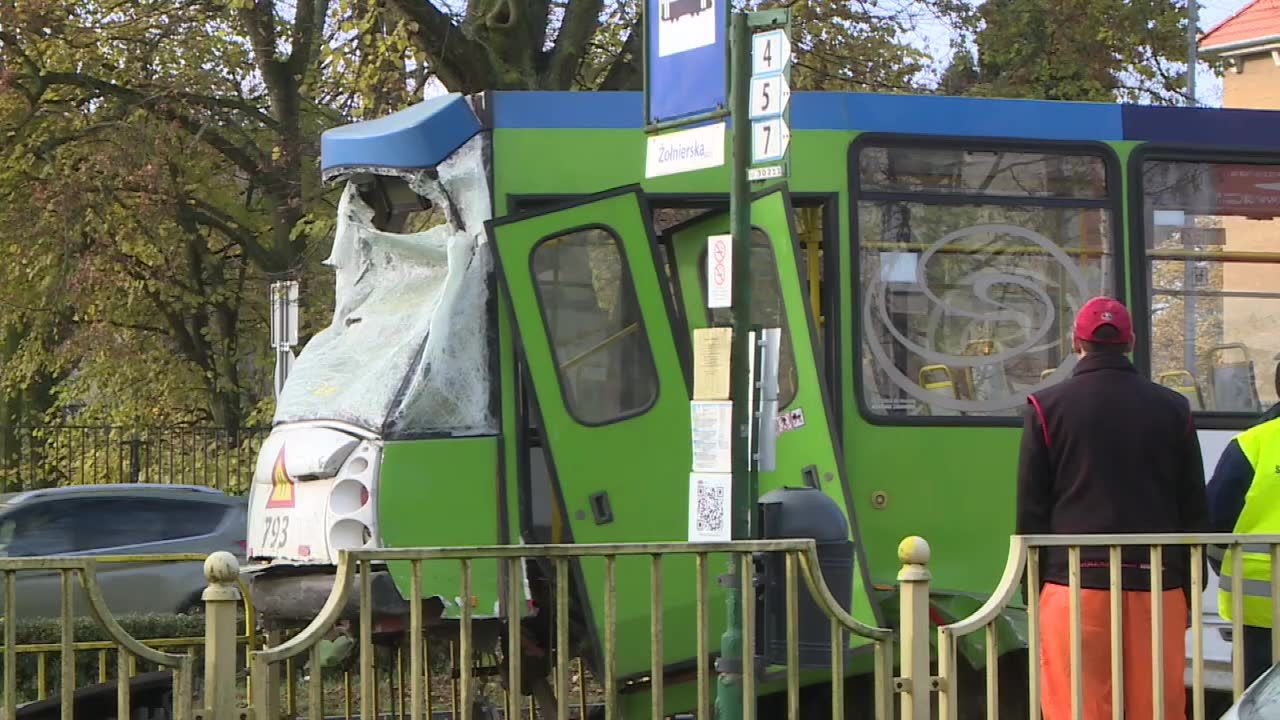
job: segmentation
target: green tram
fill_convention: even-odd
[[[947,622],[975,611],[998,582],[1013,527],[1016,457],[1025,395],[1071,374],[1070,318],[1086,297],[1103,293],[1125,298],[1139,324],[1136,364],[1193,402],[1208,472],[1230,436],[1278,398],[1271,379],[1280,346],[1280,116],[1269,112],[847,93],[796,93],[792,103],[791,173],[784,183],[757,185],[752,205],[755,323],[782,328],[779,405],[790,421],[777,440],[775,470],[760,473],[760,493],[783,487],[817,487],[844,511],[855,556],[849,610],[866,623],[889,624],[895,616],[896,545],[906,535],[921,534],[933,545],[933,619]],[[306,344],[279,398],[274,429],[259,458],[252,490],[248,571],[256,605],[270,623],[299,625],[310,621],[330,591],[337,551],[346,548],[684,541],[689,530],[691,330],[728,321],[706,303],[706,238],[727,231],[727,166],[646,180],[640,93],[494,92],[436,97],[383,118],[329,130],[321,139],[324,178],[343,185],[332,257],[336,286],[333,323]],[[692,706],[692,683],[677,676],[694,658],[692,565],[664,563],[668,710]],[[648,674],[648,573],[618,563],[619,678]],[[585,560],[574,571],[575,633],[589,664],[601,656],[603,569]],[[408,568],[393,563],[374,576],[376,632],[400,632],[407,616]],[[457,564],[424,567],[423,596],[445,621],[459,616]],[[497,625],[504,612],[498,563],[474,564],[474,616]],[[1009,611],[999,635],[1005,659],[1025,669],[1025,614]],[[535,563],[529,563],[529,607],[553,607]],[[853,683],[870,669],[869,653],[854,640],[848,665]],[[1205,650],[1211,661],[1230,658],[1226,637],[1211,625]],[[631,713],[645,707],[645,684],[623,695]],[[975,670],[985,662],[979,645],[965,645],[961,654]]]

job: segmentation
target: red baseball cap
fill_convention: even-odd
[[[1133,337],[1131,316],[1123,304],[1118,300],[1104,296],[1090,298],[1077,313],[1074,324],[1074,336],[1081,340],[1100,343],[1121,344],[1130,342]],[[1118,331],[1118,336],[1108,340],[1100,339],[1095,337],[1096,332],[1104,325],[1110,325]]]

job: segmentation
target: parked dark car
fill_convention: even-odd
[[[244,561],[247,518],[247,499],[200,486],[125,484],[63,487],[0,495],[0,557],[149,555],[227,551]],[[97,577],[109,610],[114,614],[191,612],[201,609],[200,596],[205,586],[202,561],[153,563],[141,562],[99,564]],[[57,571],[24,571],[17,573],[17,617],[55,617],[60,614],[61,582]],[[75,614],[89,614],[85,593],[76,588]],[[0,610],[8,614],[0,597]]]

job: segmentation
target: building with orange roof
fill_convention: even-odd
[[[1222,59],[1227,61],[1228,68],[1223,81],[1223,106],[1259,109],[1280,109],[1280,0],[1254,0],[1204,34],[1199,41],[1199,50],[1206,59]]]

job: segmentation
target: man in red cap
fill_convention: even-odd
[[[1074,324],[1073,350],[1079,357],[1071,379],[1029,396],[1019,460],[1016,529],[1019,534],[1202,533],[1209,523],[1201,453],[1186,398],[1141,376],[1127,357],[1135,342],[1130,315],[1121,302],[1098,296],[1081,307]],[[1122,627],[1125,716],[1148,719],[1153,715],[1152,674],[1158,666],[1152,657],[1151,601],[1158,597],[1163,605],[1163,674],[1165,718],[1186,718],[1183,679],[1189,594],[1204,589],[1190,587],[1189,553],[1186,549],[1166,548],[1163,553],[1163,588],[1152,594],[1148,548],[1127,548],[1122,555]],[[1045,720],[1071,719],[1069,563],[1065,548],[1042,551],[1040,600],[1041,694]],[[1082,676],[1085,720],[1111,718],[1109,559],[1107,548],[1083,548],[1081,555]]]

